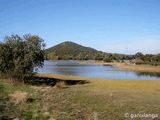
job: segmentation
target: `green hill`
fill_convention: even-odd
[[[103,52],[101,52],[89,47],[85,47],[81,45],[68,41],[66,42],[64,42],[52,47],[45,50],[46,58],[50,60],[93,60],[96,54],[101,53]]]

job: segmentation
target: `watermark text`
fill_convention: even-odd
[[[145,113],[137,114],[132,114],[126,113],[125,112],[124,117],[133,118],[152,118],[152,119],[160,117],[157,115],[159,114],[149,114]]]

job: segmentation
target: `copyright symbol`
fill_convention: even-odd
[[[129,117],[129,113],[125,113],[124,115],[125,117]]]

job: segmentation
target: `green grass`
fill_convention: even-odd
[[[9,106],[17,106],[13,111],[7,110],[3,110],[6,112],[0,116],[16,117],[36,120],[46,120],[50,118],[58,120],[97,120],[95,119],[102,120],[107,120],[132,119],[124,117],[124,113],[135,114],[145,113],[148,114],[160,114],[160,81],[138,80],[113,80],[90,78],[80,77],[59,75],[51,74],[38,74],[41,85],[22,85],[24,84],[19,85],[11,84],[13,82],[8,82],[1,79],[1,89],[0,98],[9,98],[4,102]],[[26,99],[32,101],[21,103],[15,104],[11,98],[10,94],[14,94],[17,90],[28,93]],[[66,83],[64,87],[56,87],[56,83],[52,84],[52,86],[49,86],[49,82],[46,86],[42,81],[44,81],[47,80],[47,82],[54,80],[54,81],[58,82],[62,81]],[[153,118],[143,118],[144,120],[149,120]],[[35,79],[31,81],[34,83]],[[137,118],[138,120],[142,119],[142,118]],[[36,83],[39,81],[36,79]],[[8,114],[12,112],[12,115]],[[9,113],[6,115],[7,111]]]
[[[41,112],[35,112],[36,108],[37,109],[36,105],[36,101],[33,100],[38,96],[34,94],[31,93],[34,93],[34,89],[29,85],[25,85],[21,83],[17,82],[14,82],[9,79],[0,79],[0,120],[6,120],[18,118],[21,119],[30,120],[30,118],[38,120],[39,117],[43,118],[47,117],[47,118],[42,120],[48,120],[48,117],[47,116],[43,116],[42,117]],[[13,95],[16,91],[25,92],[27,93],[26,100],[24,103],[18,102],[17,104],[12,98],[12,93]],[[35,114],[37,114],[37,116],[33,118],[34,113]],[[21,97],[21,95],[17,96],[20,97]],[[17,99],[19,99],[18,97]],[[33,102],[30,102],[31,101]]]

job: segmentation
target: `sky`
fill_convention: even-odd
[[[91,47],[104,52],[113,53],[134,54],[138,52],[142,52],[144,54],[156,54],[160,53],[160,0],[0,0],[0,41],[2,41],[6,35],[9,36],[13,34],[17,34],[21,36],[25,34],[31,33],[33,35],[37,35],[44,39],[46,44],[46,48],[51,47],[65,41],[71,41],[79,44],[84,46]]]

